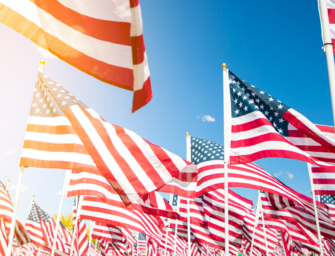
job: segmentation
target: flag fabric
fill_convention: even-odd
[[[335,171],[332,169],[328,168],[324,168],[313,165],[311,167],[313,182],[314,187],[314,191],[316,195],[335,195]]]
[[[326,0],[327,5],[328,15],[330,31],[331,40],[333,44],[333,51],[335,54],[335,1],[333,0]],[[328,42],[323,42],[326,43],[330,43]],[[323,27],[322,30],[324,29]],[[322,24],[321,25],[322,27]]]
[[[121,231],[118,227],[104,223],[100,222],[95,222],[95,224],[92,233],[92,238],[95,239],[102,239],[108,241],[120,243],[124,243],[126,241],[125,240]]]
[[[224,155],[224,151],[223,146],[217,143],[207,140],[191,137],[191,152],[192,162],[197,165],[198,169],[196,195],[199,196],[208,192],[209,191],[224,188],[224,165],[223,161]],[[278,194],[291,200],[302,206],[303,205],[299,198],[289,189],[274,177],[268,173],[263,169],[255,164],[251,163],[246,164],[228,165],[228,187],[244,187],[263,191],[267,191],[271,193]]]
[[[139,232],[138,234],[137,245],[137,249],[138,253],[142,254],[146,254],[147,244],[147,239],[146,235]]]
[[[5,229],[4,231],[8,237],[10,232],[11,226],[12,218],[14,207],[10,196],[4,184],[0,181],[0,218],[4,220]],[[19,246],[31,242],[29,236],[26,231],[20,220],[17,217],[16,223],[14,237]]]
[[[145,140],[136,134],[126,129],[106,122],[99,115],[62,87],[41,73],[39,72],[35,87],[24,147],[21,160],[21,166],[27,166],[69,169],[73,170],[80,166],[95,169],[95,166],[113,187],[127,205],[139,199],[148,193],[157,190],[176,176],[185,168],[197,169],[195,166],[170,152]],[[43,148],[39,147],[41,140]],[[60,147],[65,144],[66,148]],[[30,129],[35,130],[30,133]],[[64,151],[68,153],[62,155]]]
[[[76,255],[77,256],[85,256],[89,248],[89,242],[87,236],[87,229],[85,220],[79,220],[78,225],[76,228],[76,233],[74,243],[74,252]]]
[[[39,0],[30,1],[26,0],[11,1],[0,0],[0,22],[12,28],[38,45],[74,67],[106,83],[134,92],[132,112],[134,112],[148,103],[152,97],[150,77],[147,56],[144,44],[141,11],[138,0],[120,1],[105,1],[97,3],[85,2],[79,0],[68,2],[52,0],[47,2]]]
[[[229,84],[230,88],[232,124],[231,131],[231,147],[230,164],[237,164],[248,163],[262,158],[273,157],[287,158],[299,160],[315,164],[322,167],[335,168],[335,140],[328,134],[334,132],[333,127],[319,126],[314,124],[301,114],[295,110],[287,106],[277,99],[242,80],[229,71]]]
[[[150,239],[148,239],[147,244],[147,256],[157,256],[158,251],[158,247],[156,242],[154,240]]]
[[[320,201],[323,203],[327,204],[328,208],[328,212],[331,219],[335,224],[335,195],[321,195],[320,197]]]
[[[92,245],[89,249],[87,254],[91,256],[100,256],[100,252],[93,246]]]

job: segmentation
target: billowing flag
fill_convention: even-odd
[[[323,203],[327,204],[328,208],[328,212],[330,217],[335,224],[335,195],[321,195],[320,197],[320,201]]]
[[[314,165],[311,165],[312,178],[313,178],[314,191],[316,195],[335,195],[335,170],[328,168],[319,167]]]
[[[141,12],[138,0],[117,1],[117,0],[90,1],[74,0],[76,1],[52,0],[47,1],[39,0],[18,0],[14,1],[8,0],[0,0],[0,22],[12,28],[38,45],[78,69],[106,83],[134,92],[132,112],[134,112],[149,102],[152,96],[150,77],[147,56],[144,44]]]
[[[118,126],[110,124],[103,119],[93,110],[89,108],[77,98],[67,91],[61,86],[43,74],[39,73],[34,90],[33,98],[20,166],[28,166],[48,168],[56,168],[76,170],[81,168],[98,169],[127,205],[139,199],[148,193],[156,190],[170,181],[184,169],[197,169],[194,165],[166,150],[145,140],[133,132]]]
[[[322,126],[315,125],[304,116],[295,110],[286,105],[279,100],[238,78],[233,73],[229,72],[229,80],[231,103],[231,147],[230,164],[235,164],[248,163],[262,158],[273,157],[287,158],[299,160],[315,164],[322,167],[335,168],[335,141],[333,137],[329,135],[334,131],[332,127]]]

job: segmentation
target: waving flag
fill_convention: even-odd
[[[0,0],[0,22],[12,28],[38,45],[78,69],[106,83],[134,92],[132,112],[134,112],[149,102],[152,97],[150,77],[147,56],[144,44],[141,12],[138,0],[119,1],[115,0],[94,2],[77,0],[68,2],[53,0],[48,1],[38,0],[18,0],[14,1],[6,0]]]
[[[323,203],[327,204],[328,208],[328,212],[330,217],[335,224],[335,195],[321,195],[320,197],[320,201]]]
[[[145,140],[133,132],[118,126],[107,123],[96,112],[84,105],[81,101],[45,75],[39,73],[35,86],[24,146],[20,165],[49,168],[74,169],[85,167],[98,170],[106,179],[127,205],[139,199],[148,193],[156,190],[170,181],[184,169],[197,169],[192,164],[164,149]]]
[[[289,158],[304,161],[324,167],[335,168],[335,140],[329,136],[329,128],[315,125],[300,113],[284,104],[270,95],[260,90],[235,76],[233,73],[229,72],[232,123],[231,132],[231,149],[230,164],[238,164],[251,162],[263,158],[272,157]]]
[[[313,182],[314,187],[314,191],[316,195],[335,195],[335,170],[328,168],[324,168],[313,165],[311,167]]]

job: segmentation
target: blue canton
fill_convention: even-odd
[[[233,73],[229,71],[229,80],[231,96],[231,109],[233,118],[243,116],[252,112],[259,111],[263,113],[264,117],[268,119],[278,133],[284,136],[288,136],[288,123],[282,116],[290,108],[281,102],[281,101],[274,98],[270,95],[258,89],[253,85],[251,85],[235,76]]]
[[[191,159],[192,163],[197,164],[207,161],[216,160],[224,160],[224,151],[223,146],[217,143],[207,140],[200,139],[193,137],[191,137]]]
[[[28,220],[33,221],[39,223],[40,223],[40,220],[45,222],[50,223],[50,220],[48,219],[52,218],[38,206],[37,206],[35,202],[33,202],[32,207],[32,208],[28,217]]]
[[[321,195],[320,197],[320,201],[323,203],[331,204],[335,205],[335,195]]]
[[[145,235],[141,233],[139,233],[138,240],[141,241],[146,241],[146,235]]]

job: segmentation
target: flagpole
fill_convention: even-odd
[[[8,178],[6,185],[5,189],[6,189],[7,192],[8,190],[8,188],[10,180]]]
[[[257,202],[257,206],[255,219],[253,232],[252,237],[252,239],[250,251],[250,255],[252,255],[253,248],[254,242],[255,233],[259,217],[260,211],[260,207],[258,203]],[[259,201],[260,199],[260,195],[259,193],[258,200]]]
[[[330,90],[332,109],[334,126],[335,124],[335,71],[334,73],[335,68],[334,61],[333,46],[331,38],[331,34],[330,29],[328,13],[326,0],[318,0],[319,4],[320,14],[322,27],[323,37],[323,48],[326,55],[326,59],[327,65]]]
[[[80,201],[81,197],[79,195],[77,198],[76,207],[77,205],[76,216],[75,225],[73,225],[74,227],[72,239],[71,244],[70,256],[71,256],[74,248],[74,244],[75,238],[76,237],[78,232],[77,232],[78,230],[77,225],[79,224],[79,220],[80,214],[79,212],[81,208],[81,199]]]
[[[228,207],[229,203],[228,188],[228,168],[230,157],[230,141],[231,119],[230,93],[229,82],[229,77],[228,72],[229,74],[226,63],[222,64],[223,72],[223,95],[224,103],[223,101],[224,107],[224,148],[224,166],[225,178],[224,182],[225,202],[225,249],[226,251],[225,256],[229,256],[229,211]]]
[[[59,209],[57,218],[56,223],[55,235],[53,241],[53,245],[52,249],[51,256],[54,256],[57,241],[58,233],[60,225],[62,208],[64,199],[66,195],[68,187],[69,179],[71,174],[71,170],[67,170],[65,175],[63,187],[62,192]]]
[[[259,193],[259,197],[258,201],[259,199],[258,204],[260,209],[260,213],[262,218],[263,230],[265,242],[266,248],[266,255],[269,256],[268,248],[267,237],[265,226],[263,211],[262,207],[262,203],[260,194],[260,190]]]
[[[314,210],[315,214],[316,225],[318,238],[320,251],[320,256],[323,256],[322,243],[321,238],[321,234],[319,225],[318,214],[316,202],[314,189],[313,180],[312,172],[311,168],[311,164],[309,163],[307,163],[310,180],[311,187],[311,191],[313,199]]]
[[[210,255],[209,254],[209,245],[207,245],[207,251],[206,256]]]
[[[190,200],[188,197],[187,202],[187,224],[188,242],[188,256],[191,256],[191,239],[190,222]],[[189,134],[187,131],[186,136],[186,160],[190,162],[191,162],[191,139]]]
[[[19,201],[20,193],[22,182],[24,168],[22,165],[20,168],[17,186],[16,191],[15,201],[14,206],[12,218],[10,233],[9,238],[8,249],[6,255],[9,256],[11,255],[12,248],[15,230],[17,215]]]

